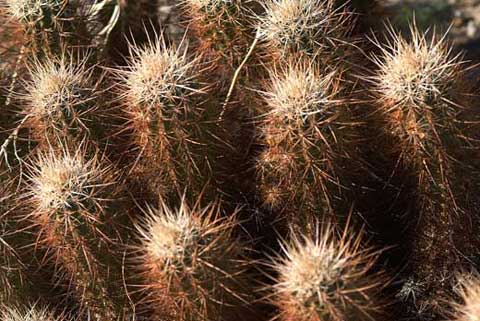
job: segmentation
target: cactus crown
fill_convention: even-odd
[[[387,46],[380,46],[382,53],[381,57],[374,59],[379,68],[379,72],[374,81],[380,96],[384,99],[399,104],[407,103],[419,106],[433,102],[439,102],[449,90],[458,72],[459,56],[451,56],[451,49],[447,46],[444,38],[439,38],[433,35],[428,39],[427,35],[420,32],[412,24],[410,41],[390,29],[391,38]]]
[[[477,274],[476,276],[470,275],[459,277],[459,281],[458,294],[460,295],[462,304],[453,304],[456,312],[456,320],[461,321],[480,321],[480,281]]]
[[[163,40],[160,39],[143,48],[139,48],[134,45],[130,47],[132,54],[135,58],[132,59],[127,70],[120,71],[120,76],[124,79],[127,101],[137,106],[153,106],[155,105],[164,107],[176,102],[185,100],[191,94],[198,91],[195,87],[195,81],[196,75],[194,67],[199,63],[197,59],[189,60],[187,56],[187,49],[180,51],[179,49],[167,48]]]
[[[264,94],[269,111],[267,112],[288,121],[306,121],[310,116],[318,114],[320,119],[324,119],[328,118],[329,108],[333,101],[331,91],[333,75],[332,74],[325,77],[319,77],[315,68],[307,66],[294,66],[290,65],[285,73],[271,73],[271,84]]]
[[[268,45],[285,54],[291,51],[297,52],[298,51],[309,54],[316,55],[328,49],[332,48],[336,49],[348,32],[349,19],[349,15],[335,8],[335,0],[268,0],[263,5],[266,13],[260,24],[261,35],[267,41]]]
[[[183,201],[181,206],[175,213],[163,205],[161,210],[158,214],[154,210],[150,210],[150,214],[145,226],[139,226],[138,228],[142,236],[144,248],[150,261],[156,265],[160,270],[176,273],[187,273],[187,271],[197,271],[207,267],[201,263],[216,260],[220,257],[224,256],[223,247],[231,235],[231,230],[234,222],[222,219],[214,218],[215,212],[210,208],[206,208],[197,213],[191,211]]]
[[[56,59],[47,59],[42,63],[37,62],[30,68],[31,78],[26,84],[26,93],[22,98],[26,101],[27,107],[27,112],[41,124],[46,127],[53,128],[58,131],[71,126],[82,128],[86,128],[87,124],[84,123],[84,119],[85,113],[92,111],[89,103],[96,98],[90,80],[92,70],[85,67],[85,61],[76,64],[73,59],[62,56],[62,58]]]
[[[0,315],[2,321],[62,321],[67,320],[63,317],[55,317],[45,309],[38,309],[35,307],[28,309],[23,309],[3,306]]]
[[[23,22],[30,23],[35,23],[38,21],[43,19],[45,15],[58,14],[64,4],[65,0],[4,0],[6,8],[11,16],[16,19]]]
[[[360,249],[361,237],[344,237],[339,240],[331,226],[327,226],[323,232],[317,232],[314,238],[304,237],[299,238],[293,232],[293,241],[289,244],[283,244],[284,257],[278,258],[274,265],[279,274],[278,282],[275,287],[277,297],[275,301],[285,317],[285,320],[346,320],[354,314],[361,319],[367,317],[374,308],[369,300],[369,291],[379,286],[378,280],[371,278],[367,281],[361,279],[367,278],[368,272],[376,260],[378,253],[369,249]]]
[[[97,190],[104,187],[102,179],[106,173],[106,169],[100,169],[99,160],[95,157],[87,161],[84,157],[84,151],[80,148],[74,153],[69,152],[67,149],[63,149],[62,154],[58,155],[53,152],[40,154],[35,161],[35,166],[30,166],[29,180],[31,181],[29,193],[25,196],[31,197],[31,201],[37,209],[41,211],[62,210],[75,210],[79,208],[85,208],[92,203],[96,204],[95,199]]]
[[[146,288],[152,290],[158,305],[168,306],[173,304],[176,314],[180,314],[180,320],[217,320],[227,307],[243,304],[246,296],[242,287],[246,264],[243,260],[242,255],[244,247],[232,234],[235,223],[233,218],[219,218],[218,207],[213,205],[203,209],[189,209],[183,200],[181,207],[176,211],[172,211],[163,204],[159,211],[150,210],[149,215],[145,222],[137,226],[142,240],[140,249],[144,254],[141,260],[140,267],[147,283]]]

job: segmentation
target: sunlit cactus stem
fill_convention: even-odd
[[[113,320],[120,317],[122,306],[116,295],[118,290],[112,282],[116,280],[109,274],[114,273],[115,267],[110,264],[108,272],[103,264],[111,254],[106,247],[109,241],[104,224],[108,213],[108,199],[115,198],[115,192],[112,168],[106,164],[107,160],[96,155],[89,159],[85,155],[85,148],[81,147],[73,152],[64,147],[57,151],[53,150],[40,153],[29,167],[28,178],[28,192],[23,196],[30,211],[29,217],[33,225],[38,227],[37,246],[46,250],[46,256],[55,267],[57,282],[64,285],[78,302],[82,312],[89,316],[92,320]]]
[[[191,25],[195,34],[198,38],[198,50],[206,55],[209,59],[214,60],[216,66],[222,70],[232,71],[239,66],[243,58],[246,54],[255,34],[252,23],[253,5],[253,1],[227,0],[183,0],[181,3],[186,16],[191,20]]]
[[[93,69],[86,66],[86,60],[78,61],[65,51],[59,58],[49,58],[42,62],[35,61],[30,68],[30,78],[25,83],[23,92],[17,95],[18,100],[24,104],[20,114],[26,118],[25,127],[29,128],[36,143],[44,146],[53,145],[60,139],[68,138],[72,141],[80,142],[88,138],[97,143],[104,137],[105,128],[101,120],[102,110],[102,102],[98,101],[101,97],[97,82],[93,80]]]
[[[259,124],[261,141],[265,146],[256,163],[258,186],[261,200],[266,207],[289,214],[289,222],[299,227],[306,228],[316,219],[333,215],[334,210],[333,197],[341,197],[343,186],[347,185],[346,181],[342,181],[341,165],[347,156],[346,152],[349,138],[354,132],[345,117],[347,109],[345,103],[340,97],[339,81],[335,73],[324,75],[318,69],[306,64],[292,64],[281,71],[273,71],[263,94],[266,108]]]
[[[221,218],[218,206],[212,205],[202,209],[198,208],[189,209],[187,203],[183,202],[177,210],[171,210],[163,203],[161,208],[148,210],[147,218],[137,226],[141,240],[138,249],[141,254],[136,263],[144,280],[145,290],[150,293],[149,297],[152,302],[152,307],[158,311],[157,315],[161,317],[168,314],[177,316],[181,321],[212,321],[240,315],[252,294],[246,292],[246,270],[252,264],[245,260],[246,248],[234,235],[235,217]]]
[[[361,234],[355,235],[347,235],[352,232],[345,232],[343,236],[337,235],[333,227],[328,225],[321,227],[317,226],[313,236],[292,234],[292,240],[284,242],[282,247],[283,252],[271,263],[278,275],[273,286],[274,295],[271,299],[272,303],[279,308],[278,320],[285,321],[313,321],[328,320],[337,321],[370,320],[378,317],[382,310],[381,290],[385,283],[385,275],[381,271],[373,272],[373,267],[379,255],[378,251],[364,246]]]
[[[30,37],[29,47],[38,55],[48,54],[48,55],[60,53],[66,45],[70,45],[84,48],[97,49],[101,52],[107,43],[110,34],[119,19],[120,13],[119,3],[115,0],[91,1],[51,0],[1,0],[0,6],[5,7],[10,17],[23,25],[26,33]],[[110,16],[104,23],[101,17],[106,14]]]
[[[2,321],[64,321],[71,320],[60,314],[56,315],[48,309],[35,306],[25,307],[19,307],[18,304],[12,305],[4,305],[0,304],[0,317]]]
[[[167,48],[161,38],[142,48],[132,45],[131,50],[133,57],[126,69],[117,71],[123,82],[121,96],[124,109],[129,121],[126,128],[131,130],[131,139],[135,160],[132,170],[147,187],[150,192],[158,194],[167,200],[172,197],[176,198],[187,189],[190,196],[199,195],[211,178],[207,148],[212,147],[201,141],[206,135],[206,124],[202,122],[202,109],[199,101],[204,95],[205,86],[198,81],[199,75],[202,71],[199,58],[189,56],[186,49]]]
[[[419,310],[421,305],[423,313],[441,313],[442,307],[436,302],[442,297],[448,297],[452,290],[452,279],[455,270],[464,264],[469,265],[467,258],[474,254],[474,228],[464,222],[470,221],[471,206],[469,200],[472,189],[467,187],[470,177],[463,176],[474,169],[470,150],[479,144],[469,136],[467,129],[474,121],[475,114],[470,107],[471,101],[468,87],[465,82],[461,59],[453,54],[443,38],[422,34],[412,25],[410,39],[406,40],[392,30],[390,40],[385,47],[380,46],[382,54],[374,58],[378,68],[376,76],[372,78],[379,116],[383,118],[385,137],[391,140],[389,153],[398,159],[407,170],[407,174],[414,182],[415,188],[411,198],[418,221],[413,224],[409,240],[411,247],[410,260],[411,270],[417,281],[423,284],[423,294],[413,303]]]
[[[308,60],[317,59],[323,63],[336,61],[345,59],[349,33],[353,26],[352,14],[346,10],[346,6],[337,7],[334,0],[268,0],[263,3],[265,14],[261,19],[258,27],[262,37],[265,51],[274,57],[286,58],[293,57],[304,57]]]

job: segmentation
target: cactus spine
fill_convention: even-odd
[[[466,116],[470,118],[475,115],[469,108],[469,94],[463,78],[462,63],[458,56],[453,56],[444,39],[433,36],[429,39],[411,26],[411,40],[407,41],[392,30],[390,43],[382,49],[382,54],[375,58],[378,68],[377,75],[373,78],[374,90],[379,107],[378,111],[383,118],[386,136],[391,138],[390,153],[403,163],[409,175],[415,182],[416,191],[412,198],[418,218],[411,233],[411,250],[410,261],[415,280],[422,283],[423,287],[422,295],[416,301],[416,307],[422,306],[424,315],[441,313],[442,308],[435,302],[442,297],[448,297],[451,290],[453,272],[463,264],[470,264],[461,257],[471,258],[474,239],[471,228],[461,222],[468,219],[470,211],[468,183],[463,180],[465,174],[472,169],[467,152],[476,143],[468,138]]]
[[[257,164],[260,190],[264,204],[274,209],[288,208],[313,213],[332,213],[332,192],[340,186],[338,179],[335,160],[338,158],[339,146],[344,139],[340,123],[342,118],[342,100],[337,97],[339,90],[339,83],[333,74],[322,77],[316,68],[307,65],[289,66],[284,73],[271,75],[269,87],[264,94],[267,109],[262,120],[261,131],[266,147],[259,157]],[[293,224],[297,223],[301,226],[306,226],[305,218],[301,214],[291,219]]]
[[[1,308],[0,317],[2,321],[65,321],[68,319],[63,316],[56,316],[45,308],[40,308],[33,306],[29,308],[22,308],[7,306],[0,306]]]
[[[17,97],[25,103],[23,112],[27,118],[26,126],[30,128],[34,139],[41,145],[54,144],[60,138],[68,137],[79,142],[87,138],[97,141],[101,138],[101,129],[97,125],[100,121],[100,104],[96,101],[99,97],[98,86],[92,80],[93,68],[86,68],[86,61],[75,62],[75,58],[71,57],[68,53],[64,53],[60,58],[50,58],[41,63],[37,61],[31,68],[31,79],[26,82],[24,92]]]
[[[182,5],[187,16],[190,17],[194,31],[199,40],[198,50],[206,54],[209,59],[214,60],[216,66],[222,69],[230,72],[235,68],[239,66],[244,56],[247,52],[252,40],[252,30],[251,7],[254,1],[226,0],[183,0]]]
[[[348,109],[345,97],[346,89],[343,77],[345,67],[339,62],[337,49],[344,48],[351,22],[349,13],[335,9],[333,1],[304,0],[300,1],[282,0],[273,0],[265,3],[265,16],[259,26],[265,50],[278,59],[270,71],[263,94],[265,107],[259,124],[260,138],[265,147],[257,161],[257,180],[263,203],[274,209],[283,209],[282,213],[288,213],[291,223],[303,228],[312,228],[312,224],[315,219],[335,212],[335,207],[332,203],[334,195],[340,198],[341,190],[347,185],[339,171],[345,158],[352,158],[348,154],[347,142],[354,133],[348,114]],[[288,66],[279,68],[280,63]]]
[[[147,185],[150,192],[157,193],[163,198],[176,197],[187,189],[191,195],[199,195],[211,177],[205,146],[200,139],[205,133],[201,131],[201,110],[196,96],[203,94],[205,89],[197,79],[201,71],[198,67],[199,59],[188,55],[186,49],[167,48],[161,38],[143,48],[131,47],[133,57],[127,69],[118,71],[119,76],[123,79],[122,94],[131,132],[131,141],[136,155],[135,174]]]
[[[361,234],[347,237],[347,231],[339,238],[332,227],[326,224],[322,229],[318,226],[313,238],[303,235],[299,236],[292,232],[292,241],[282,244],[283,254],[276,259],[272,264],[278,275],[273,291],[272,302],[280,309],[278,319],[283,321],[356,320],[370,320],[380,311],[381,305],[378,297],[384,281],[381,273],[371,271],[380,252],[367,248],[363,248]]]
[[[58,54],[64,49],[65,45],[94,49],[101,53],[107,43],[110,33],[118,22],[120,5],[116,0],[109,0],[89,2],[64,0],[2,0],[1,5],[6,8],[7,14],[22,25],[29,39],[28,47],[39,55],[46,54]],[[103,22],[105,15],[110,17]]]
[[[459,321],[475,321],[479,320],[480,316],[480,282],[477,274],[474,272],[473,274],[469,274],[458,277],[457,292],[461,299],[459,303],[452,303],[453,311],[453,319]]]
[[[343,56],[347,37],[352,26],[351,14],[344,7],[336,8],[334,0],[268,0],[263,5],[266,14],[262,19],[259,26],[260,32],[265,45],[266,51],[275,57],[307,56],[309,59],[322,58],[324,64],[328,65],[324,59],[338,59]]]
[[[61,283],[65,284],[79,303],[82,311],[94,320],[112,320],[120,316],[121,303],[117,303],[112,288],[108,283],[110,275],[102,263],[111,254],[107,248],[109,240],[104,224],[109,216],[108,200],[114,198],[115,193],[112,168],[105,165],[106,160],[96,155],[88,159],[82,146],[73,152],[64,147],[58,151],[52,150],[39,154],[30,167],[28,175],[28,192],[24,196],[27,204],[31,210],[29,217],[33,224],[38,226],[38,245],[46,250],[46,255],[53,262]],[[114,271],[114,266],[110,265],[109,270]]]
[[[145,221],[137,225],[141,239],[140,250],[142,254],[139,258],[141,273],[145,280],[145,288],[151,292],[150,299],[158,310],[157,316],[164,317],[167,312],[183,321],[204,320],[218,320],[230,315],[240,317],[237,310],[246,303],[249,296],[245,291],[243,281],[248,264],[244,260],[245,246],[232,234],[236,224],[234,216],[227,218],[220,218],[219,209],[215,204],[202,209],[197,208],[189,209],[184,201],[176,211],[169,210],[164,203],[159,210],[150,210]]]

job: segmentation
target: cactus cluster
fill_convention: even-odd
[[[388,24],[371,23],[367,7],[382,13],[381,3],[374,1],[302,0],[180,0],[172,12],[186,32],[180,39],[157,23],[157,2],[106,0],[0,0],[0,35],[5,49],[0,55],[0,321],[128,321],[133,320],[173,321],[275,320],[286,321],[480,320],[478,271],[480,267],[479,181],[480,114],[477,110],[475,65],[465,62],[444,35],[420,32],[413,21],[410,34],[403,35]],[[363,33],[364,26],[376,26],[379,30]]]

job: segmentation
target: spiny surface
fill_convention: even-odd
[[[126,91],[124,95],[129,102],[136,105],[145,105],[146,108],[154,105],[163,106],[176,102],[185,100],[193,92],[198,91],[193,87],[195,78],[194,67],[199,62],[194,59],[189,60],[187,56],[187,51],[182,52],[171,48],[167,48],[162,40],[158,40],[143,48],[132,45],[130,49],[134,58],[131,60],[127,69],[119,73],[125,84]]]
[[[52,144],[54,139],[70,133],[89,133],[96,114],[95,99],[98,98],[94,86],[91,82],[92,69],[86,67],[85,61],[76,61],[65,53],[60,58],[46,59],[41,62],[37,61],[30,67],[30,78],[25,84],[25,90],[23,94],[19,94],[19,98],[25,102],[23,113],[30,117],[29,125],[35,132],[39,141],[49,140]]]
[[[291,242],[282,244],[284,254],[275,260],[273,266],[279,275],[274,289],[275,295],[272,302],[281,310],[280,320],[292,321],[297,320],[308,321],[331,320],[366,320],[381,307],[375,300],[375,296],[381,288],[381,275],[370,272],[379,254],[370,248],[362,249],[361,237],[344,236],[339,239],[330,225],[322,231],[318,230],[314,238],[298,237],[294,234]]]
[[[480,280],[477,274],[472,275],[465,275],[459,278],[458,294],[460,295],[461,299],[461,304],[454,304],[455,314],[457,321],[480,321]]]
[[[292,52],[300,52],[315,56],[326,53],[330,49],[335,50],[342,46],[345,38],[349,31],[350,19],[350,15],[341,8],[336,10],[334,0],[268,0],[263,5],[266,12],[259,25],[259,28],[262,36],[273,51],[278,51],[284,55]]]
[[[140,249],[145,253],[140,261],[143,273],[146,277],[146,281],[151,283],[146,287],[154,291],[152,299],[157,304],[172,304],[180,315],[182,320],[213,320],[221,316],[222,310],[234,306],[243,304],[247,294],[240,292],[243,275],[247,263],[242,261],[243,246],[232,234],[232,230],[235,225],[233,218],[223,219],[218,217],[218,210],[214,206],[199,210],[190,210],[184,202],[177,211],[172,211],[164,206],[159,210],[151,210],[146,221],[138,226],[142,242]]]
[[[11,307],[3,306],[0,315],[2,321],[66,321],[65,317],[54,317],[52,313],[48,312],[47,309],[41,309],[34,307],[28,309],[22,308]]]

